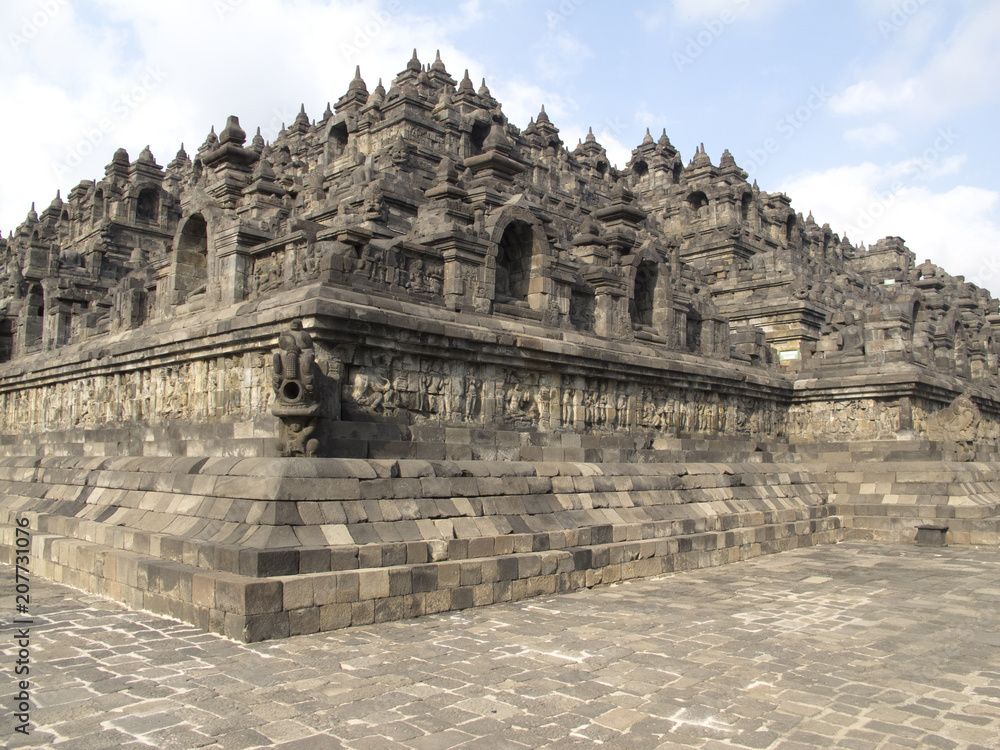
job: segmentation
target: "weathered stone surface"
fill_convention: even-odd
[[[916,527],[947,520],[950,544],[996,544],[1000,502],[999,307],[986,291],[915,259],[898,237],[860,248],[792,210],[789,197],[752,186],[727,151],[716,166],[701,146],[686,167],[667,137],[644,139],[620,171],[592,135],[570,152],[544,110],[521,130],[486,90],[452,80],[440,60],[427,69],[415,57],[391,84],[370,93],[361,78],[315,123],[303,113],[271,143],[247,137],[234,116],[190,157],[183,151],[163,169],[146,150],[134,163],[119,149],[101,180],[84,182],[0,240],[0,517],[0,555],[15,552],[14,519],[28,519],[38,540],[32,558],[48,575],[242,639],[271,638],[396,619],[729,562],[843,538],[914,543]]]

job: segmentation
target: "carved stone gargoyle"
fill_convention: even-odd
[[[317,369],[313,345],[310,335],[302,329],[301,321],[295,320],[290,323],[290,328],[279,335],[278,350],[274,353],[272,383],[275,393],[275,399],[270,412],[280,420],[278,448],[283,456],[316,456],[319,448],[319,440],[315,437],[320,411],[320,405],[316,387],[317,379]]]

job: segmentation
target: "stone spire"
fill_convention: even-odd
[[[553,125],[548,116],[543,104],[535,122],[535,126],[537,131],[544,139],[550,143],[553,141],[562,142],[558,137],[559,129]]]
[[[446,88],[454,88],[458,82],[451,77],[441,59],[439,49],[436,53],[436,58],[433,64],[429,66],[429,77],[432,82]]]
[[[218,137],[215,132],[213,124],[208,135],[202,145],[198,148],[197,153],[200,154],[214,148],[218,145],[219,141]]]
[[[220,135],[219,142],[222,146],[231,143],[241,147],[246,141],[246,133],[241,127],[237,116],[231,115],[227,118],[227,124]]]
[[[459,175],[454,161],[446,155],[441,160],[436,171],[434,185],[424,193],[428,198],[442,200],[446,199],[461,200],[467,196],[468,192],[458,186]]]
[[[368,92],[365,83],[360,72],[360,65],[357,65],[355,75],[349,85],[348,92],[359,91],[365,92],[364,93],[367,98]]]
[[[168,171],[176,173],[183,170],[190,165],[190,158],[186,151],[183,142],[172,161],[168,163],[167,167]]]
[[[123,148],[119,148],[114,154],[111,163],[106,166],[105,178],[111,180],[127,180],[130,162],[127,151]],[[214,130],[213,128],[212,135],[214,138]]]
[[[289,130],[294,133],[305,134],[310,128],[310,120],[305,110],[304,104],[303,102],[299,113]]]
[[[464,76],[458,88],[455,98],[456,102],[462,102],[478,106],[479,100],[470,77],[468,69],[466,69]]]
[[[446,68],[441,58],[440,50],[436,50],[436,55],[435,62],[432,64],[431,69],[432,72],[437,72],[446,75],[448,75]]]
[[[259,154],[263,152],[265,145],[265,141],[261,133],[261,129],[259,126],[252,140],[250,148]]]
[[[703,142],[697,150],[691,162],[691,166],[697,168],[713,166],[710,158],[707,154]]]
[[[416,47],[415,49],[414,47],[411,59],[408,62],[406,68],[409,72],[410,71],[417,73],[421,72],[421,64],[419,60]]]
[[[365,83],[361,76],[360,70],[360,66],[356,66],[355,76],[350,83],[347,92],[341,97],[337,101],[335,105],[335,111],[340,114],[346,111],[354,111],[366,105],[370,97]]]

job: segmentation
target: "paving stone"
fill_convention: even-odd
[[[623,583],[567,594],[246,646],[42,580],[33,581],[35,671],[34,746],[98,748],[127,747],[136,740],[159,747],[264,748],[451,748],[592,747],[598,740],[613,748],[890,748],[984,748],[994,750],[1000,731],[1000,655],[982,641],[1000,625],[995,607],[981,605],[979,591],[995,587],[1000,551],[941,547],[933,557],[914,553],[913,548],[849,543],[798,550],[723,567]],[[2,568],[0,596],[9,596],[12,578]],[[4,736],[10,747],[31,747],[18,737]],[[121,659],[132,648],[142,659]]]

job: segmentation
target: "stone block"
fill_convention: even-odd
[[[358,601],[360,597],[360,571],[347,571],[334,574],[335,586],[334,601],[337,603],[345,603]]]
[[[314,607],[314,598],[313,579],[301,577],[289,577],[282,579],[283,609],[290,610]]]
[[[389,571],[385,569],[381,569],[367,570],[363,569],[358,571],[359,589],[359,598],[362,600],[385,598],[390,595],[390,580]]]
[[[352,623],[352,604],[348,603],[325,605],[319,608],[319,627],[320,631],[329,631],[349,627]]]
[[[288,613],[289,633],[290,636],[312,634],[320,631],[320,609],[316,607],[310,607],[303,609],[297,609]]]

